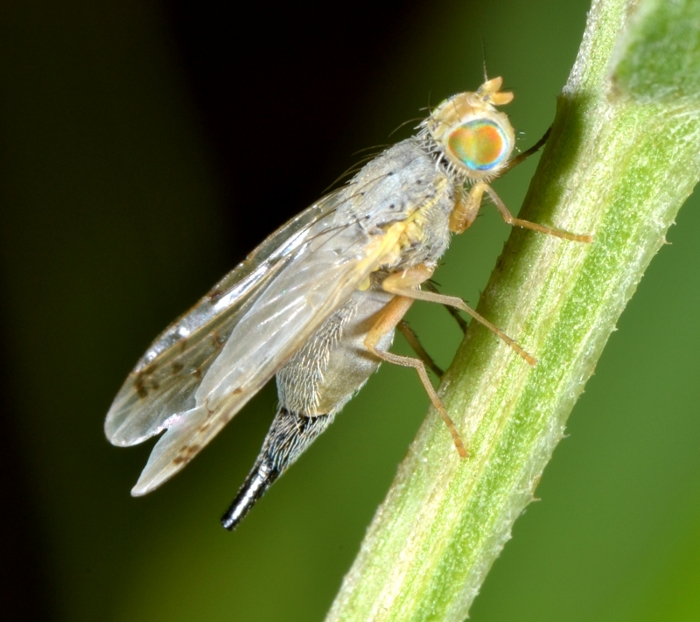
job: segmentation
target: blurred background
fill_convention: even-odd
[[[255,458],[275,409],[275,388],[269,385],[186,470],[145,499],[128,496],[152,445],[120,450],[105,442],[103,417],[126,375],[154,337],[277,226],[318,198],[363,148],[396,140],[410,133],[413,122],[389,139],[390,132],[429,104],[483,82],[482,57],[491,76],[502,75],[517,97],[507,108],[525,149],[546,131],[581,39],[588,4],[587,0],[491,0],[309,2],[234,8],[234,3],[143,0],[6,0],[0,8],[0,223],[2,342],[0,401],[5,439],[0,456],[2,499],[0,553],[3,620],[321,621],[428,406],[413,371],[383,367],[313,448],[279,481],[233,534],[223,531],[218,521]],[[699,201],[692,197],[620,322],[537,492],[542,501],[529,506],[472,608],[473,621],[700,620],[700,361]],[[436,278],[444,291],[476,302],[510,230],[487,209],[474,226],[454,242]],[[447,366],[461,336],[445,312],[417,304],[410,321],[439,362]],[[536,164],[536,157],[495,183],[506,202],[516,213]]]

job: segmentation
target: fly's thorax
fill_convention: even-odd
[[[435,263],[444,252],[449,242],[449,218],[455,204],[455,189],[454,182],[426,148],[425,141],[419,138],[409,138],[392,146],[362,168],[341,192],[331,227],[361,227],[366,235],[366,247],[358,250],[364,253],[369,249],[379,252],[378,268],[400,269],[421,263]]]
[[[385,227],[383,233],[384,238],[394,240],[394,244],[388,245],[378,270],[392,272],[409,268],[421,264],[434,265],[448,248],[451,236],[449,225],[449,219],[455,205],[456,188],[448,176],[443,173],[435,179],[434,190],[429,196],[423,197],[423,202],[416,206],[412,214],[406,219]]]
[[[436,165],[434,158],[426,148],[425,141],[417,138],[409,138],[389,148],[363,167],[341,191],[332,226],[359,225],[370,235],[383,233],[391,225],[411,218],[418,209],[436,196],[445,187],[445,172]]]
[[[500,92],[502,78],[494,78],[481,86],[477,91],[458,94],[442,102],[421,125],[421,137],[426,141],[428,149],[445,159],[448,173],[462,183],[467,183],[482,180],[487,181],[497,176],[507,164],[515,144],[515,133],[506,114],[498,111],[496,106],[507,104],[513,99],[512,93]]]

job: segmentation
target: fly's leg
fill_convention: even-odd
[[[499,170],[499,176],[501,176],[505,173],[521,163],[536,152],[546,144],[551,132],[551,126],[540,139],[534,145],[510,160],[505,167]]]
[[[467,334],[466,333],[468,326],[467,322],[460,316],[458,311],[455,307],[448,305],[443,305],[444,307],[457,323],[459,327],[463,334]],[[440,293],[435,285],[430,281],[426,281],[425,286],[428,290],[438,294]]]
[[[378,350],[377,345],[386,334],[396,328],[414,301],[412,298],[399,295],[392,299],[382,312],[378,320],[367,335],[364,341],[365,347],[374,355],[387,362],[406,367],[411,367],[416,370],[425,389],[432,403],[446,424],[458,452],[462,458],[466,458],[468,454],[452,420],[446,410],[430,381],[424,362],[420,359],[399,355],[389,352]]]
[[[411,348],[430,370],[440,379],[444,373],[444,372],[429,355],[422,345],[416,333],[410,327],[406,321],[402,320],[398,323],[397,327],[404,337]]]
[[[420,265],[405,271],[389,275],[382,283],[382,289],[398,296],[441,304],[459,309],[463,311],[490,330],[500,338],[530,365],[534,366],[537,361],[511,338],[493,324],[470,307],[460,298],[414,288],[432,276],[432,270],[426,266]]]
[[[490,185],[480,180],[472,186],[468,193],[464,193],[457,203],[450,216],[449,226],[451,231],[460,234],[473,223],[481,207],[484,193],[486,193],[492,201],[503,219],[507,224],[536,231],[568,240],[588,243],[592,242],[592,236],[588,234],[576,234],[554,228],[547,227],[533,222],[514,217],[500,198]]]
[[[491,187],[485,184],[485,190],[491,199],[506,223],[514,226],[518,226],[573,241],[588,243],[592,242],[592,235],[588,234],[576,234],[554,228],[548,227],[514,217],[512,215],[501,199]]]

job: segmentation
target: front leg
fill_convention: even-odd
[[[568,240],[590,243],[593,236],[586,234],[576,234],[524,220],[513,216],[504,203],[490,185],[483,181],[477,181],[466,194],[462,189],[462,195],[457,202],[450,216],[449,227],[452,232],[459,234],[468,228],[474,221],[481,207],[484,194],[487,194],[499,212],[504,221],[509,225],[521,227]]]

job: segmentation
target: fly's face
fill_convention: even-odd
[[[515,136],[513,128],[506,114],[498,111],[495,107],[509,103],[514,98],[512,93],[499,91],[503,80],[499,77],[488,81],[475,92],[460,93],[442,102],[423,124],[423,135],[434,142],[433,148],[441,153],[448,163],[448,170],[462,183],[482,180],[487,181],[499,175],[507,164],[515,143]]]

